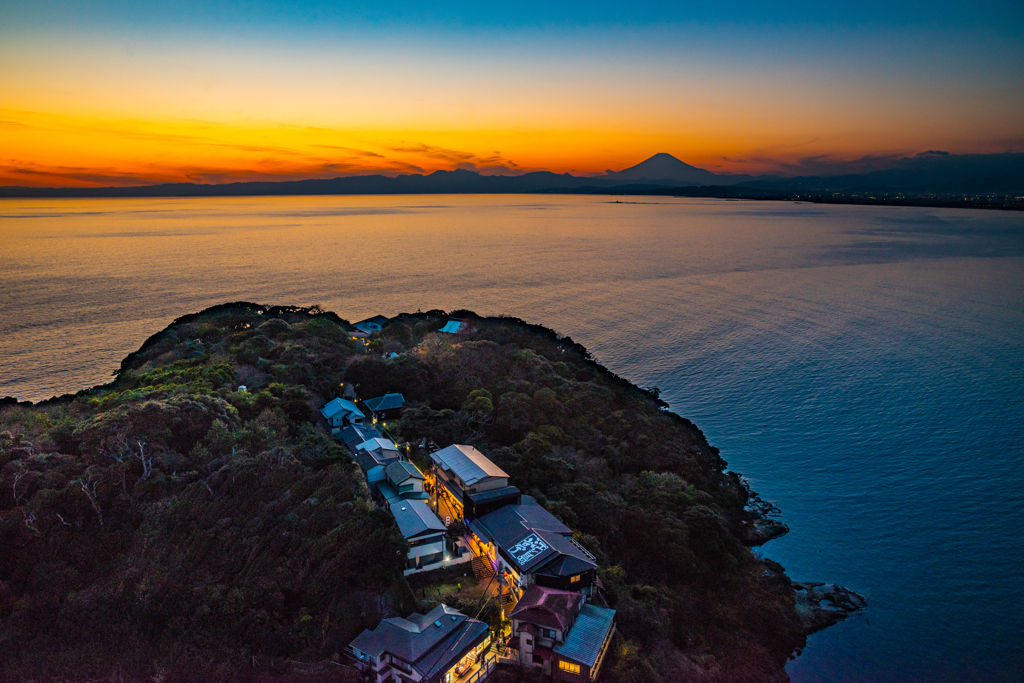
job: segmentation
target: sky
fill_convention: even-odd
[[[322,178],[373,173],[421,173],[462,168],[495,175],[541,170],[586,175],[627,168],[660,151],[718,173],[826,174],[873,170],[896,158],[933,150],[961,153],[1024,152],[1024,2],[752,3],[617,2],[419,3],[138,0],[128,1],[0,0],[0,185],[89,186]]]

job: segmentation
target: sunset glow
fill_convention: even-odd
[[[934,149],[966,154],[1024,150],[1024,89],[1014,65],[1023,61],[1016,20],[1003,33],[907,20],[865,32],[856,25],[808,24],[794,17],[788,22],[731,24],[720,17],[674,18],[618,27],[608,26],[599,11],[589,25],[543,24],[521,18],[510,26],[501,16],[472,26],[415,20],[421,15],[397,12],[392,24],[357,16],[295,12],[284,19],[273,2],[236,24],[179,2],[173,22],[153,8],[75,15],[74,7],[59,2],[14,6],[0,31],[0,184],[38,186],[129,185],[186,181],[206,183],[428,172],[460,168],[504,174],[536,170],[592,174],[624,168],[662,150],[713,172],[801,174],[859,168],[857,164]]]

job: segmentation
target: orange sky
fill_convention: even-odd
[[[596,38],[566,47],[537,37],[531,50],[490,50],[485,41],[448,50],[435,46],[302,42],[217,41],[161,36],[90,36],[25,33],[0,41],[0,185],[90,186],[315,178],[382,172],[389,174],[467,168],[490,174],[537,170],[590,174],[629,167],[658,152],[668,152],[689,163],[718,172],[799,174],[837,168],[866,156],[884,158],[939,148],[954,153],[1024,151],[1024,91],[1003,74],[927,62],[900,69],[887,68],[884,50],[818,63],[777,55],[711,60],[667,42],[610,49]]]

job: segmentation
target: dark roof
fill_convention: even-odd
[[[415,492],[399,493],[392,484],[386,480],[382,480],[368,484],[372,490],[375,487],[381,498],[387,503],[389,507],[407,500],[416,500],[429,501],[429,495],[424,492]]]
[[[546,628],[566,631],[572,623],[583,597],[580,593],[573,592],[544,587],[534,584],[527,588],[508,617]]]
[[[481,481],[493,477],[506,478],[510,476],[502,470],[474,447],[469,445],[454,444],[430,454],[431,459],[437,464],[446,470],[454,472],[467,486],[471,486]]]
[[[507,486],[496,489],[493,489],[481,492],[468,494],[469,498],[476,504],[484,503],[492,500],[506,496],[518,495],[520,493],[519,489],[514,486]]]
[[[566,538],[572,531],[529,496],[522,496],[522,503],[518,505],[507,505],[469,522],[470,528],[481,538],[494,542],[508,559],[521,571],[532,572],[542,569],[554,576],[566,576],[597,567],[585,555],[583,551]],[[575,561],[557,561],[563,556],[573,557]]]
[[[423,500],[404,500],[395,502],[390,508],[403,535],[407,540],[421,535],[427,535],[431,532],[443,532],[446,528],[442,522]]]
[[[389,450],[377,450],[373,451],[365,450],[360,450],[355,454],[355,459],[365,473],[377,466],[386,466],[390,463],[399,459],[400,455],[397,451]]]
[[[394,484],[398,485],[410,479],[425,480],[424,476],[416,466],[410,462],[401,460],[389,464],[385,470],[386,477]]]
[[[371,317],[355,323],[357,325],[364,323],[373,323],[378,325],[382,325],[391,319],[381,315],[376,315]]]
[[[602,645],[613,625],[615,610],[601,607],[588,603],[583,605],[576,622],[570,631],[564,642],[554,646],[553,650],[563,657],[587,666],[592,667],[596,661]]]
[[[381,396],[365,400],[364,404],[371,412],[375,412],[400,408],[405,405],[405,400],[402,394],[398,393],[391,393]]]
[[[341,439],[353,452],[357,446],[362,443],[373,438],[377,438],[382,436],[378,430],[368,427],[363,427],[354,425],[350,425],[341,430],[340,435]]]
[[[391,618],[383,620],[373,631],[366,630],[350,643],[353,648],[379,658],[385,651],[414,665],[424,678],[428,680],[440,673],[446,671],[460,659],[486,635],[488,628],[485,623],[468,617],[460,612],[442,604],[425,615],[413,614],[406,618]]]
[[[393,486],[385,480],[370,483],[369,485],[371,489],[375,487],[380,496],[382,497],[389,506],[401,501],[401,497]]]
[[[560,554],[553,560],[539,569],[534,573],[556,577],[562,577],[575,575],[596,568],[596,565],[589,559],[579,555],[567,554],[560,551]]]

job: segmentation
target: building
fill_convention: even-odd
[[[388,440],[378,437],[369,440],[357,446],[354,457],[356,461],[363,470],[366,475],[368,483],[380,482],[386,479],[385,468],[391,464],[400,460],[402,456],[394,443]]]
[[[368,427],[357,425],[351,425],[342,429],[338,435],[338,437],[349,449],[354,455],[359,445],[375,438],[382,437],[382,433],[372,427]]]
[[[508,484],[509,475],[472,446],[456,444],[430,454],[432,464],[431,473],[438,497],[444,497],[449,506],[458,516],[470,519],[510,503],[518,503],[521,495],[517,488]]]
[[[525,666],[538,668],[555,681],[568,681],[579,683],[596,680],[614,632],[614,610],[587,603],[579,593],[533,585],[524,592],[519,602],[509,614],[512,632],[509,655]]]
[[[350,400],[339,398],[334,398],[321,409],[321,413],[330,426],[332,434],[339,434],[344,427],[351,425],[361,425],[365,417],[358,407]]]
[[[388,464],[384,470],[384,479],[377,482],[376,491],[379,498],[389,507],[400,501],[407,500],[430,500],[424,489],[425,477],[413,463],[402,460]]]
[[[377,315],[358,322],[353,325],[354,328],[366,334],[372,334],[381,331],[383,325],[389,321],[390,319],[381,315]]]
[[[443,562],[445,550],[445,537],[446,527],[424,500],[398,500],[390,509],[405,539],[411,545],[407,556],[406,569],[408,573],[426,566]]]
[[[468,329],[468,324],[465,320],[452,318],[441,328],[437,331],[452,334],[458,334]]]
[[[375,420],[383,420],[396,419],[400,417],[401,411],[405,404],[405,399],[401,393],[390,393],[383,396],[368,399],[363,402],[366,409],[369,410]]]
[[[592,594],[597,567],[595,558],[572,538],[572,530],[561,522],[529,496],[523,495],[520,504],[509,504],[475,519],[468,520],[467,524],[471,532],[469,540],[475,554],[486,559],[508,592],[510,601],[515,602],[531,585]]]
[[[406,618],[391,618],[383,620],[373,631],[364,630],[345,650],[358,669],[371,674],[376,683],[391,681],[435,683],[453,683],[462,671],[474,668],[483,669],[483,679],[494,665],[493,655],[488,658],[486,651],[490,644],[489,630],[486,624],[445,605],[440,605],[425,615],[415,613]]]
[[[399,494],[424,494],[423,488],[425,477],[413,463],[406,461],[399,461],[391,464],[386,468],[386,477],[389,483],[394,486]]]

